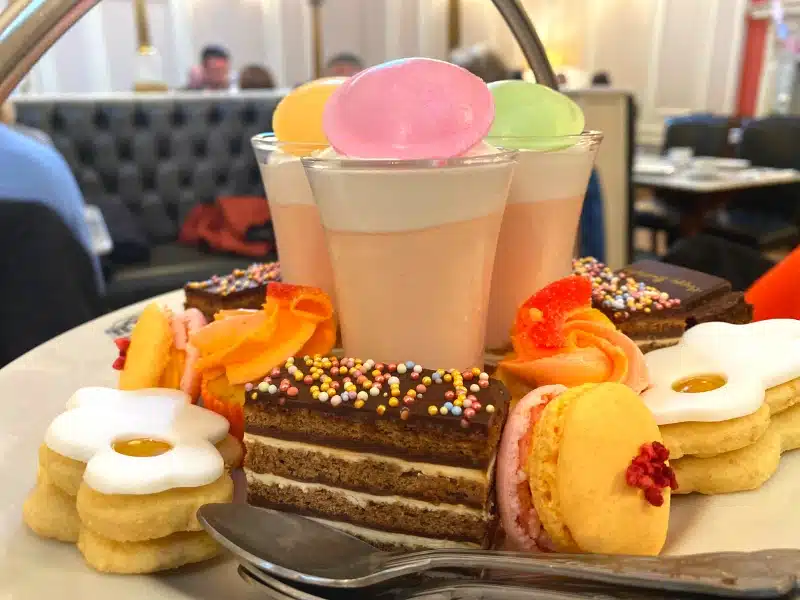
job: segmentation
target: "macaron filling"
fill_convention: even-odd
[[[560,385],[552,385],[539,388],[530,393],[518,403],[508,420],[501,445],[500,454],[502,459],[498,464],[497,481],[500,517],[508,540],[513,546],[530,551],[554,549],[547,533],[543,528],[532,497],[527,469],[529,456],[534,437],[534,428],[548,404],[568,389]]]
[[[568,528],[562,514],[557,482],[559,451],[565,427],[564,423],[571,403],[594,385],[590,384],[572,388],[544,406],[536,423],[528,453],[522,457],[526,464],[530,494],[543,529],[552,541],[552,547],[559,552],[581,552]]]

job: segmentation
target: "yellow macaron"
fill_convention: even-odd
[[[662,441],[655,419],[637,394],[622,383],[585,384],[569,389],[548,403],[535,426],[527,464],[527,470],[533,503],[543,527],[557,550],[564,552],[582,552],[606,554],[657,555],[665,544],[669,520],[670,490],[668,486],[654,494],[664,502],[659,506],[654,505],[641,488],[629,484],[628,469],[642,450]]]

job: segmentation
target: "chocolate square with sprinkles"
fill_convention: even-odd
[[[745,302],[743,293],[732,291],[730,282],[719,277],[658,261],[644,260],[615,271],[592,257],[573,260],[573,273],[590,278],[593,287],[592,300],[594,307],[604,312],[621,331],[636,341],[646,350],[662,347],[676,343],[685,330],[696,324],[709,321],[720,321],[732,323],[749,323],[752,319],[752,307]]]
[[[411,361],[389,364],[351,358],[308,356],[290,358],[261,380],[245,385],[245,471],[248,481],[248,498],[251,503],[300,513],[322,519],[384,548],[440,547],[444,545],[484,547],[491,541],[495,522],[492,480],[494,461],[510,400],[505,386],[478,368],[463,371],[425,368]]]
[[[226,275],[215,275],[206,280],[190,282],[185,285],[184,290],[186,298],[185,308],[198,308],[209,319],[213,319],[213,315],[220,310],[241,309],[259,310],[265,301],[267,284],[272,281],[280,281],[281,277],[280,266],[278,262],[269,263],[254,263],[244,269],[237,269]]]

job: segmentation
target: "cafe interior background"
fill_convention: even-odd
[[[514,39],[490,0],[102,0],[48,50],[11,96],[17,125],[42,132],[69,163],[83,196],[105,279],[106,312],[180,286],[185,281],[229,270],[232,264],[248,265],[252,257],[197,253],[178,248],[178,231],[192,206],[228,194],[263,194],[248,135],[269,130],[272,107],[290,88],[325,74],[328,61],[342,53],[356,56],[365,67],[405,56],[424,56],[486,67],[497,77],[498,64],[506,77],[533,78]],[[670,197],[671,188],[652,184],[652,177],[684,168],[687,157],[745,158],[756,167],[800,170],[800,0],[526,0],[522,1],[543,42],[562,88],[584,108],[588,127],[605,133],[596,167],[602,200],[602,241],[597,252],[614,269],[642,257],[666,257],[684,238],[710,232],[773,262],[800,243],[800,183],[745,190],[740,194],[783,194],[781,221],[770,214],[745,219],[746,226],[758,222],[755,232],[732,226],[728,208],[692,189],[692,203]],[[146,174],[124,181],[125,165],[167,160],[179,145],[166,129],[187,126],[194,128],[192,173],[177,173],[172,184]],[[221,47],[230,57],[230,78],[222,90],[191,90],[204,47]],[[113,226],[118,205],[146,223],[148,246],[142,256],[119,258],[129,240]],[[769,147],[784,149],[766,156],[743,155],[747,127],[780,117],[780,139]],[[252,65],[267,70],[273,83],[243,90],[239,73]],[[232,139],[219,107],[241,103],[239,139]],[[770,203],[733,194],[723,196],[730,206],[761,207]],[[127,109],[132,130],[122,132],[115,119]],[[213,149],[218,136],[226,136],[221,155]],[[245,162],[249,174],[239,183],[237,171]],[[159,108],[168,105],[172,112],[160,122]],[[156,222],[167,210],[166,229]],[[113,159],[102,149],[114,147]],[[710,167],[699,160],[698,172]]]

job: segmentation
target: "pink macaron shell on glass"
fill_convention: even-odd
[[[461,67],[441,61],[424,58],[411,58],[385,63],[366,70],[352,77],[339,87],[326,104],[323,116],[323,128],[331,145],[338,154],[354,158],[411,160],[446,159],[460,156],[476,146],[487,134],[494,119],[494,102],[491,92],[482,80]]]

